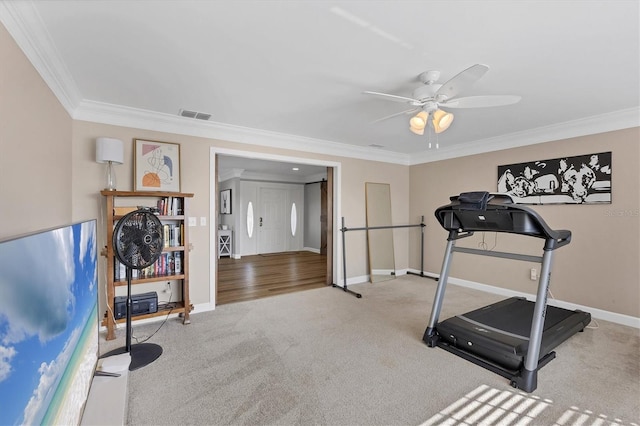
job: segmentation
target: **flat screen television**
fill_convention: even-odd
[[[80,423],[98,357],[97,265],[96,220],[90,220],[1,241],[0,248],[0,424],[53,424],[76,425]]]

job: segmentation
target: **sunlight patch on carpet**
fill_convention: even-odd
[[[499,390],[486,385],[481,385],[444,409],[419,426],[470,425],[494,425],[515,426],[534,425],[540,422],[535,420],[549,407],[554,404],[552,400],[515,390]],[[620,419],[602,414],[598,415],[591,411],[573,406],[566,410],[559,419],[554,422],[555,426],[576,425],[601,425],[640,426],[635,422],[625,423]]]

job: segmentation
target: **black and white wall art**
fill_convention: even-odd
[[[516,203],[527,204],[580,204],[611,203],[611,178],[612,174],[611,157],[611,151],[592,154],[498,166],[498,192],[511,195]]]
[[[227,189],[220,191],[220,213],[223,214],[231,214],[232,212],[231,195],[231,189]]]

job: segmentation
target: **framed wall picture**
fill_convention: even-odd
[[[596,204],[601,203],[610,204],[612,195],[612,151],[589,154],[498,166],[498,192],[510,194],[515,202],[523,204]]]
[[[220,213],[223,214],[232,214],[231,201],[231,189],[228,189],[220,191]]]
[[[180,192],[180,145],[176,143],[163,142],[138,139],[134,139],[134,191],[153,191]]]

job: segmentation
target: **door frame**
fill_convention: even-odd
[[[273,154],[216,147],[210,147],[210,171],[209,175],[210,191],[209,221],[210,227],[210,240],[209,303],[211,309],[215,309],[217,292],[217,239],[218,217],[217,213],[218,185],[217,154],[247,158],[292,163],[306,164],[318,166],[331,167],[333,171],[332,178],[332,194],[334,198],[330,200],[333,216],[332,220],[333,224],[329,230],[328,238],[331,242],[331,249],[326,256],[331,256],[333,283],[342,283],[341,268],[342,249],[338,243],[338,235],[339,227],[337,223],[341,215],[341,163],[339,162],[300,157]]]

